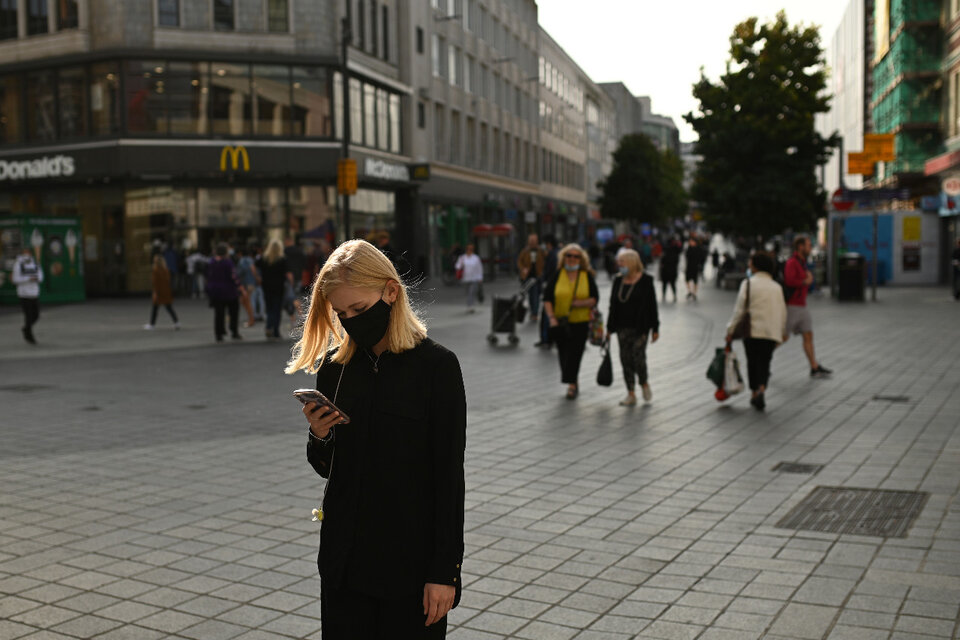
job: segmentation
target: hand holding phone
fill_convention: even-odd
[[[327,436],[331,428],[337,424],[346,424],[350,423],[350,418],[321,393],[314,389],[299,389],[294,392],[294,396],[304,404],[303,412],[310,424],[311,431],[318,437],[323,438]]]

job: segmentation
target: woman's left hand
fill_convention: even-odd
[[[660,334],[656,331],[652,331],[652,336],[651,343],[655,343],[658,339]]]
[[[454,586],[431,583],[426,583],[424,589],[423,603],[424,609],[424,614],[427,616],[425,626],[430,626],[443,618],[451,610],[455,598],[456,590]]]

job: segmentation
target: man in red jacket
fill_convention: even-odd
[[[828,377],[832,372],[821,365],[816,359],[813,341],[812,319],[806,304],[807,292],[814,279],[813,273],[806,268],[807,261],[812,249],[811,240],[806,236],[797,236],[794,241],[794,253],[784,266],[784,275],[785,295],[787,295],[787,317],[785,342],[790,333],[802,335],[803,347],[811,368],[811,377]]]

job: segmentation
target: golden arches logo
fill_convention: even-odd
[[[228,155],[230,159],[231,170],[237,171],[239,167],[241,157],[243,162],[242,166],[244,171],[249,171],[250,167],[249,156],[247,151],[243,145],[235,146],[226,146],[222,148],[220,159],[220,171],[226,171],[227,167]]]

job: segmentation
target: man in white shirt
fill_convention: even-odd
[[[29,247],[25,246],[15,262],[12,273],[12,282],[17,286],[17,293],[24,313],[25,323],[22,329],[24,339],[31,344],[37,344],[32,331],[32,327],[39,318],[39,309],[38,300],[40,289],[39,285],[43,280],[43,270],[34,258]]]

